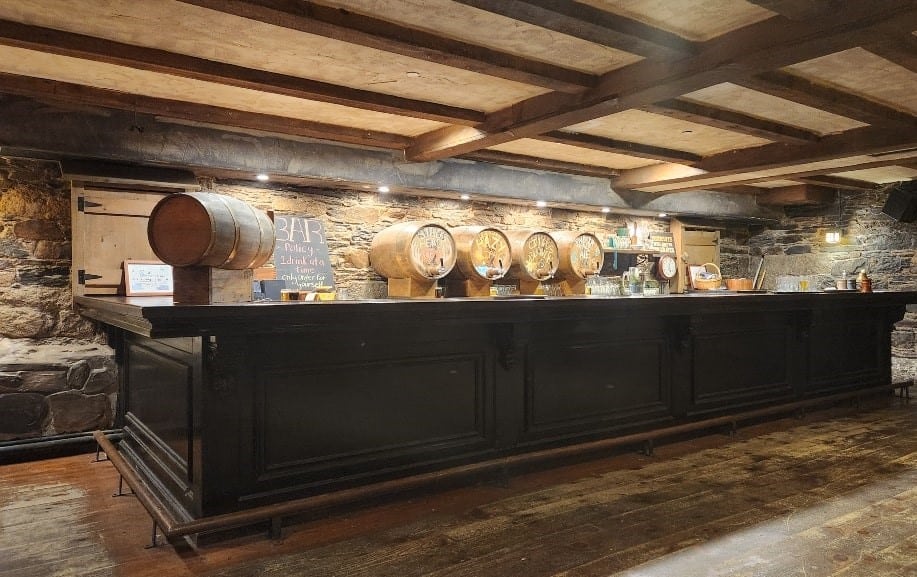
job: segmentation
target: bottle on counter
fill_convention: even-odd
[[[857,283],[859,292],[864,293],[868,293],[872,292],[872,279],[868,275],[866,269],[862,269],[857,277]]]

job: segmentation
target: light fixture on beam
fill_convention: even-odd
[[[547,206],[547,202],[542,200],[538,200],[536,203],[536,207],[541,208],[543,208]]]
[[[260,181],[261,182],[265,182],[269,180],[270,178],[268,174],[264,173],[260,173],[255,176],[256,180]]]
[[[389,187],[385,185],[382,185],[378,187],[378,192],[382,193],[386,193],[390,192],[390,187]]]

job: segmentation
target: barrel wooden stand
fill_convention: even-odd
[[[464,279],[448,278],[446,285],[446,296],[473,297],[479,297],[490,296],[490,290],[493,283],[491,281],[483,279]]]
[[[388,278],[388,296],[396,298],[434,298],[437,284],[437,280],[421,280],[414,278]]]
[[[229,270],[203,266],[173,267],[173,299],[176,303],[187,304],[212,304],[252,302],[253,269]]]

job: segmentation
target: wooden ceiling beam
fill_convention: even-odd
[[[861,169],[901,164],[903,158],[917,157],[917,132],[909,131],[889,132],[886,128],[866,127],[843,134],[825,137],[819,142],[804,146],[785,145],[780,143],[722,153],[706,158],[693,168],[693,174],[676,165],[648,167],[624,172],[615,182],[615,186],[652,192],[665,192],[714,187],[719,185],[746,184]],[[837,161],[847,158],[847,165]]]
[[[658,59],[672,59],[696,52],[698,47],[694,43],[675,34],[620,15],[610,13],[585,4],[570,2],[566,0],[528,0],[509,2],[502,0],[455,0],[459,3],[524,22],[549,30],[647,58]]]
[[[481,162],[539,170],[603,178],[612,178],[619,175],[620,171],[611,168],[567,162],[557,160],[510,153],[492,150],[482,150],[460,156],[459,158]]]
[[[913,126],[915,122],[914,116],[907,112],[900,111],[857,95],[817,83],[804,77],[781,71],[769,71],[752,76],[735,79],[734,83],[749,89],[764,93],[876,126]]]
[[[838,189],[862,191],[875,189],[879,186],[875,183],[848,178],[833,176],[827,175],[819,175],[800,177],[796,177],[792,179],[802,183],[818,185]]]
[[[562,92],[579,93],[595,84],[596,76],[453,39],[348,11],[301,0],[179,0],[185,3],[269,24],[405,56]]]
[[[564,144],[601,151],[668,162],[692,164],[703,160],[701,156],[688,152],[673,149],[669,149],[627,141],[621,141],[594,135],[562,131],[552,131],[536,137],[536,140]]]
[[[754,136],[774,141],[795,144],[804,144],[819,140],[818,135],[804,129],[748,115],[738,112],[682,99],[672,99],[642,107],[644,111],[694,123]]]
[[[833,4],[832,0],[746,0],[749,2],[771,11],[792,20],[805,20],[819,15],[825,11],[832,9]]]
[[[917,37],[913,34],[907,34],[901,37],[893,38],[880,42],[865,45],[864,48],[868,51],[912,72],[917,73]]]
[[[825,136],[818,142],[803,146],[795,146],[778,143],[726,152],[706,157],[697,167],[709,172],[742,171],[766,167],[787,166],[838,157],[858,155],[874,155],[878,158],[886,154],[892,154],[917,146],[917,132],[910,127],[900,127],[894,132],[882,127],[867,126],[840,134]]]
[[[236,128],[269,133],[327,140],[372,147],[398,150],[404,148],[410,140],[406,136],[394,134],[368,131],[344,126],[313,122],[286,117],[249,112],[175,100],[150,97],[68,83],[15,75],[0,73],[0,93],[29,97],[40,101],[91,109],[106,108],[156,115],[196,124]]]
[[[835,189],[809,184],[799,184],[771,189],[761,191],[756,197],[757,204],[765,206],[796,206],[830,204],[835,200],[836,194]]]
[[[10,46],[129,67],[224,85],[385,113],[461,125],[473,125],[483,121],[485,116],[481,112],[325,83],[297,77],[237,66],[180,54],[51,29],[0,20],[0,44]]]
[[[909,26],[917,27],[917,6],[907,0],[892,0],[879,4],[846,2],[813,23],[802,23],[776,17],[730,32],[705,43],[698,54],[673,63],[647,60],[610,72],[601,77],[595,88],[575,97],[551,93],[535,97],[490,115],[485,123],[477,127],[447,127],[419,136],[406,152],[407,159],[418,161],[428,161],[471,152],[520,138],[530,137],[633,108],[638,108],[747,75],[757,74],[881,39],[890,32],[896,33]]]

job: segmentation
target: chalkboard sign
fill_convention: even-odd
[[[273,256],[277,279],[285,280],[288,289],[312,290],[319,286],[334,286],[333,274],[323,225],[321,221],[300,216],[274,213],[274,220],[276,235],[275,248]]]

